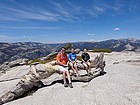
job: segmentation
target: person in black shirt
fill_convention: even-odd
[[[81,58],[82,56],[82,63],[86,69],[88,75],[92,74],[91,73],[91,67],[90,60],[90,56],[87,51],[88,51],[87,48],[84,48],[84,53],[83,51]]]

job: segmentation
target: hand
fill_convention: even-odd
[[[61,74],[64,72],[57,70],[56,69],[56,73]]]
[[[64,67],[68,67],[68,65],[63,65]]]
[[[70,61],[74,64],[76,62],[74,61]]]

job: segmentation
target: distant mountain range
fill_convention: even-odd
[[[51,44],[47,44],[32,42],[25,42],[9,43],[5,43],[1,42],[0,45],[0,63],[2,63],[6,61],[10,61],[23,58],[33,59],[37,59],[37,58],[45,56],[52,52],[57,51],[59,51],[61,47],[66,45],[68,43],[61,43]],[[130,38],[128,39],[113,39],[104,41],[96,42],[74,42],[72,43],[74,47],[74,48],[78,48],[82,50],[86,47],[89,49],[100,48],[107,48],[113,50],[111,51],[116,51],[120,52],[121,51],[131,51],[140,52],[140,40]]]

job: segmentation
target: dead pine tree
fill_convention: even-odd
[[[2,105],[3,104],[14,100],[17,99],[22,96],[26,93],[30,91],[35,87],[33,86],[37,86],[40,85],[40,81],[43,79],[45,79],[49,77],[55,73],[57,73],[57,71],[56,66],[54,66],[50,64],[46,63],[48,64],[41,64],[31,65],[29,72],[21,78],[17,85],[12,89],[7,92],[8,93],[3,94],[0,98],[0,105]],[[103,60],[104,54],[102,53],[93,60],[91,60],[91,68],[99,69],[95,72],[93,72],[91,76],[83,76],[77,77],[71,76],[72,80],[75,81],[82,81],[87,82],[98,76],[102,74],[104,74],[105,61]],[[77,64],[79,70],[85,69],[83,65],[80,63]],[[50,54],[45,58],[50,59],[50,57],[55,56],[52,54]],[[54,53],[55,55],[57,54],[55,53]]]

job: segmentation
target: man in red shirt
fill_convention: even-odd
[[[68,57],[66,53],[66,51],[64,47],[62,47],[61,50],[60,54],[59,52],[56,58],[57,61],[59,66],[58,67],[59,71],[62,72],[63,75],[64,87],[68,87],[69,86],[71,88],[73,88],[72,83],[70,77],[70,75],[68,69],[68,63],[67,65],[68,61]],[[69,84],[67,84],[66,79],[66,74],[69,82]]]

